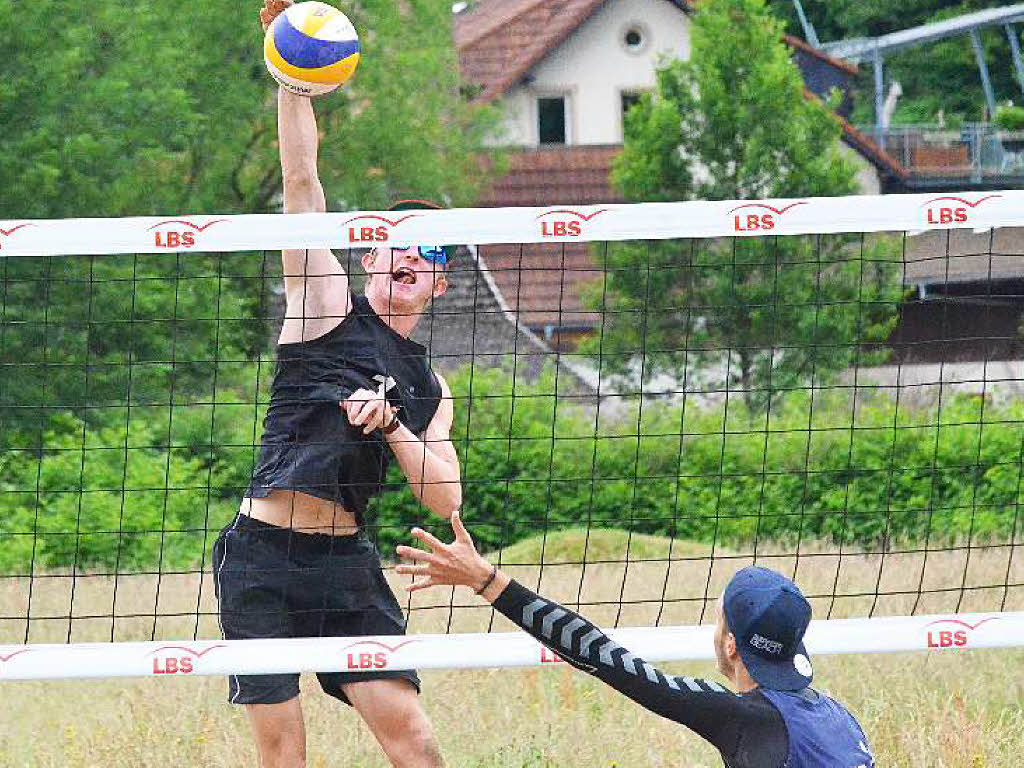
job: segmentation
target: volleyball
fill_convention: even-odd
[[[309,96],[320,96],[331,92],[351,78],[360,58],[360,46],[357,33],[346,14],[323,2],[301,2],[290,7],[278,16],[267,29],[264,42],[264,59],[269,72],[281,86],[297,94]]]

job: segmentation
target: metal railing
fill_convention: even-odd
[[[1024,177],[1024,131],[1004,131],[989,123],[966,123],[958,128],[922,125],[907,125],[891,126],[881,131],[874,127],[864,127],[859,130],[872,137],[916,179],[960,178],[977,183],[1003,177]]]

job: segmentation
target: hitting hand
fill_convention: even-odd
[[[260,10],[259,15],[264,32],[266,31],[272,21],[281,13],[293,4],[293,0],[265,0],[264,7]]]
[[[397,414],[397,409],[388,402],[385,395],[385,385],[382,384],[377,392],[367,389],[358,389],[346,400],[339,404],[351,424],[362,429],[363,434],[369,434],[375,430],[390,426]]]
[[[398,573],[411,575],[417,578],[405,588],[411,592],[435,586],[450,585],[463,585],[478,590],[487,582],[492,572],[492,567],[477,551],[469,534],[461,521],[459,512],[455,510],[450,519],[455,538],[451,544],[446,544],[422,529],[414,528],[411,534],[429,548],[430,552],[404,545],[397,547],[397,554],[403,559],[415,561],[416,565],[400,565],[395,569]]]

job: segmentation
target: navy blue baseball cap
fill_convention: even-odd
[[[738,652],[751,677],[764,688],[785,691],[798,691],[810,685],[813,675],[812,666],[802,639],[811,619],[811,607],[796,585],[778,572],[758,566],[749,566],[738,571],[727,586],[722,599],[722,607],[729,630],[735,637]]]

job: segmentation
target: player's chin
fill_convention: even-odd
[[[421,279],[415,283],[407,284],[395,281],[391,281],[387,287],[391,304],[399,303],[410,306],[423,306],[428,302],[432,294],[426,281]]]

